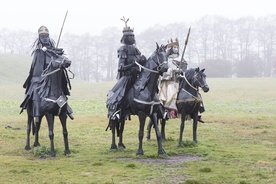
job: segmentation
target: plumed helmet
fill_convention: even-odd
[[[49,34],[49,31],[47,27],[42,25],[38,30],[38,35],[43,34]]]
[[[167,47],[169,47],[178,46],[179,48],[179,44],[178,37],[177,39],[176,37],[174,42],[172,38],[169,42],[168,40],[168,44]]]
[[[131,29],[128,25],[127,27],[127,23],[129,20],[129,18],[126,20],[124,16],[121,20],[125,23],[125,28],[124,26],[122,33],[123,31],[123,35],[127,36],[128,35],[134,35],[134,32],[133,34],[134,30],[135,29]]]

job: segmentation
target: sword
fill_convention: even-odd
[[[67,10],[64,18],[62,26],[60,32],[59,37],[57,43],[56,48],[58,48],[59,43],[63,29],[65,21],[67,16],[68,10]]]

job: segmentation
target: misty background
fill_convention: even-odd
[[[72,61],[71,69],[78,78],[87,81],[95,82],[116,80],[117,71],[117,50],[120,46],[120,41],[124,24],[120,19],[124,16],[130,19],[128,25],[135,30],[136,45],[143,55],[147,57],[155,50],[157,44],[167,44],[168,40],[178,38],[180,43],[181,54],[189,27],[191,27],[191,32],[185,55],[189,67],[195,67],[206,68],[207,77],[276,77],[276,15],[270,12],[274,12],[273,7],[267,0],[260,1],[240,1],[236,0],[228,1],[220,1],[216,0],[204,1],[200,0],[189,2],[180,0],[162,1],[148,1],[144,0],[131,2],[126,0],[111,1],[103,0],[96,3],[86,0],[81,0],[77,2],[69,0],[38,2],[34,0],[21,1],[17,0],[11,0],[0,5],[0,55],[9,55],[27,58],[27,66],[31,65],[30,47],[37,37],[37,29],[43,24],[50,30],[50,37],[57,41],[66,9],[69,10],[59,45],[66,53]]]

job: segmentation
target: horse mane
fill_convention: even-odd
[[[167,45],[160,44],[162,45],[160,47],[156,42],[157,47],[156,49],[150,56],[147,60],[147,61],[144,65],[144,66],[148,65],[146,64],[149,63],[150,60],[153,60],[153,57],[159,52],[165,52],[166,50]],[[143,75],[144,81],[143,79],[143,83],[139,83],[139,84],[141,88],[141,89],[145,89],[145,88],[147,85],[148,84],[151,73],[151,72],[146,73],[148,74]]]
[[[189,82],[189,78],[190,80],[193,76],[195,72],[196,68],[191,68],[185,71],[185,76]]]

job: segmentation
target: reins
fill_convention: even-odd
[[[140,72],[142,67],[143,69],[154,73],[160,73],[158,72],[162,69],[159,68],[164,64],[168,62],[166,61],[165,61],[162,63],[160,63],[159,58],[157,55],[157,63],[158,65],[157,70],[154,70],[147,68],[144,66],[140,64],[136,61],[135,60],[135,64],[139,66]]]
[[[192,88],[197,91],[198,89],[192,85],[190,83],[187,79],[185,75],[184,73],[184,75],[180,75],[180,77],[184,78],[188,85]]]
[[[47,71],[48,71],[51,64],[53,60],[51,60],[51,61],[48,65],[46,69],[42,72],[41,76],[44,77],[48,76],[59,71],[60,70],[62,69],[60,68],[58,68],[52,71],[47,73]],[[62,58],[64,59],[60,62],[58,63],[63,63],[65,59],[65,57]]]

